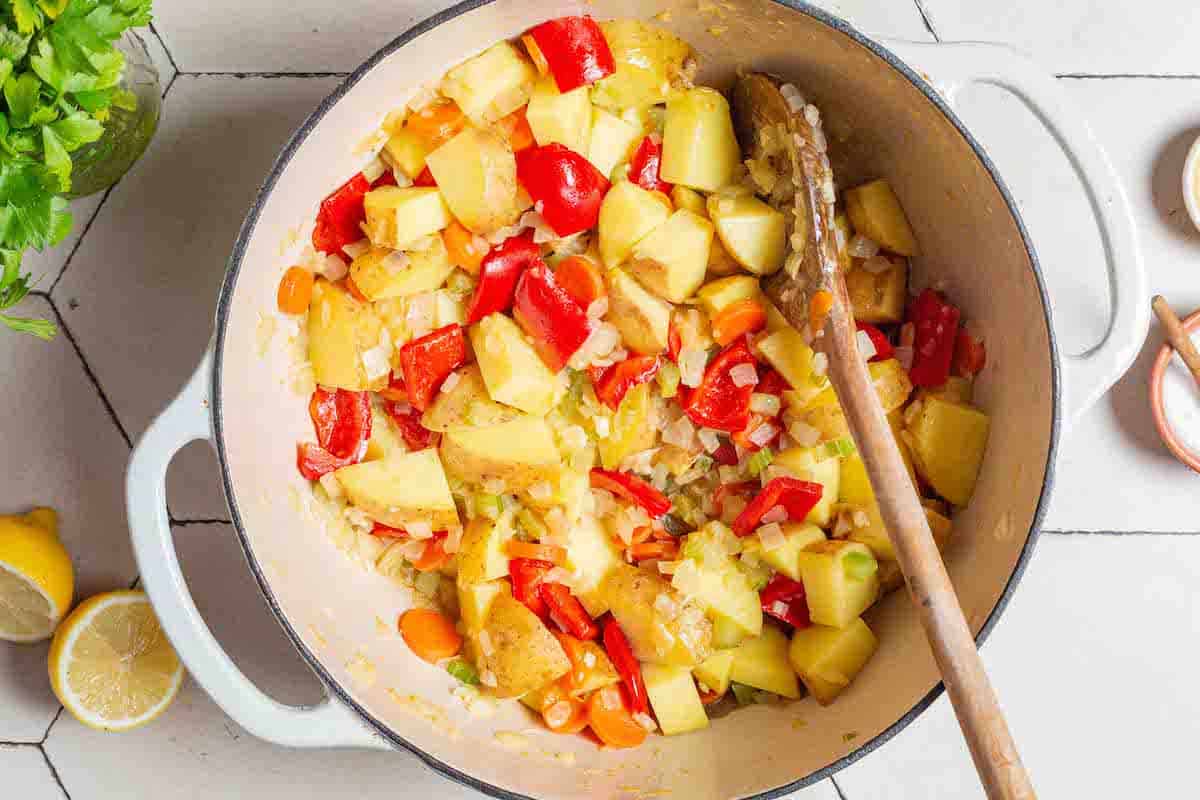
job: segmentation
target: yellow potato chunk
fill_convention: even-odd
[[[808,690],[821,705],[828,705],[847,687],[869,660],[877,648],[879,642],[860,617],[842,629],[817,625],[798,630],[793,635],[789,651],[791,664]]]
[[[908,220],[898,199],[889,183],[881,179],[845,191],[846,211],[855,230],[880,244],[883,248],[903,256],[913,256],[918,254],[918,245]]]
[[[762,293],[757,278],[745,275],[736,275],[709,281],[695,294],[701,308],[711,316],[716,314],[733,303],[749,299],[761,301]]]
[[[787,637],[777,628],[765,625],[760,636],[742,642],[735,651],[731,674],[732,681],[788,698],[794,699],[800,696],[797,677],[789,661]]]
[[[391,527],[403,529],[409,522],[428,522],[436,530],[459,525],[458,513],[436,450],[429,449],[417,452],[395,454],[386,460],[365,462],[337,469],[334,474],[348,500],[378,522]]]
[[[599,214],[598,226],[600,254],[606,266],[615,267],[621,264],[628,258],[636,244],[644,237],[667,220],[671,213],[667,206],[651,193],[632,182],[624,181],[613,185],[602,202]]]
[[[616,111],[632,108],[637,109],[665,102],[670,86],[680,73],[692,50],[686,42],[663,29],[632,18],[602,21],[600,25],[615,61],[616,71],[596,83],[592,90],[592,102],[599,106]]]
[[[588,87],[582,86],[565,93],[560,93],[552,76],[548,75],[538,79],[526,110],[526,119],[538,145],[542,146],[552,143],[559,143],[580,154],[587,154],[592,125],[592,109]]]
[[[647,664],[642,667],[643,676],[649,700],[663,734],[670,736],[706,728],[708,724],[708,719],[691,673],[687,667]]]
[[[956,506],[965,506],[971,499],[987,444],[990,422],[987,415],[971,407],[929,395],[921,403],[920,410],[907,426],[906,438],[912,450],[913,459],[918,472],[940,496]]]
[[[717,235],[728,254],[746,270],[760,276],[772,274],[782,268],[787,252],[786,221],[784,215],[750,193],[725,191],[711,195],[708,200],[709,217],[714,223]]]
[[[312,365],[316,383],[326,387],[360,391],[372,388],[362,361],[362,353],[378,345],[382,324],[371,305],[359,302],[343,289],[321,278],[315,281],[307,322],[309,359]]]
[[[703,217],[707,217],[707,207],[705,197],[698,192],[683,185],[677,185],[672,188],[670,195],[672,202],[677,209],[685,209]]]
[[[495,313],[484,318],[470,328],[468,334],[485,384],[492,399],[537,416],[544,416],[554,407],[559,389],[558,380],[545,364],[513,320],[504,314]]]
[[[516,222],[522,210],[518,201],[515,157],[509,145],[497,132],[469,126],[428,155],[427,164],[448,207],[458,221],[474,233],[485,236]]]
[[[793,389],[802,392],[812,392],[819,387],[826,384],[826,378],[813,374],[814,351],[804,340],[800,333],[789,326],[779,329],[758,341],[757,348],[762,357],[779,372]]]
[[[371,301],[395,297],[401,297],[433,291],[442,286],[455,268],[449,259],[445,246],[440,237],[434,237],[428,249],[406,253],[401,267],[390,266],[394,251],[388,248],[375,246],[355,259],[350,265],[350,273],[355,285]]]
[[[877,600],[879,589],[876,559],[868,547],[860,543],[832,540],[811,545],[799,554],[798,561],[812,620],[817,624],[844,628]],[[857,575],[849,562],[853,559],[866,559],[862,563],[873,570]]]
[[[502,591],[492,602],[483,630],[487,632],[491,645],[490,655],[484,655],[481,648],[475,648],[478,654],[477,665],[481,673],[488,671],[494,676],[496,685],[490,688],[493,695],[504,698],[517,697],[538,689],[566,674],[570,668],[570,662],[558,640],[537,615],[508,592]]]
[[[494,585],[487,583],[508,575],[509,561],[503,547],[513,533],[511,526],[505,521],[493,521],[480,516],[472,519],[464,531],[458,555],[459,564],[456,579],[458,587],[462,589],[480,584]],[[480,615],[481,620],[487,615]]]
[[[831,522],[833,504],[838,500],[841,468],[839,458],[823,456],[816,448],[793,447],[779,453],[774,457],[773,464],[788,470],[801,479],[821,484],[822,488],[822,497],[806,517],[805,521],[826,528]]]
[[[537,71],[523,53],[509,41],[501,41],[446,73],[441,85],[442,93],[456,102],[464,114],[477,126],[484,127],[513,112],[528,102],[537,76]]]
[[[590,615],[595,618],[610,610],[604,581],[614,569],[624,562],[614,540],[591,514],[584,514],[577,523],[569,525],[567,535],[568,567],[574,575],[573,590]]]
[[[735,652],[731,649],[717,651],[693,670],[693,676],[709,690],[717,694],[723,694],[729,689]]]
[[[713,226],[706,218],[685,209],[679,209],[635,245],[631,253],[630,271],[645,287],[664,299],[678,303],[690,297],[703,282],[706,271],[713,234]]]
[[[664,181],[712,193],[729,183],[741,159],[741,154],[734,130],[728,102],[720,92],[708,87],[697,87],[672,93],[667,102],[660,173]]]
[[[625,120],[602,108],[594,107],[592,111],[592,123],[587,153],[588,160],[606,177],[611,178],[616,167],[627,160],[643,137],[643,128]]]
[[[503,481],[510,491],[524,489],[540,481],[557,481],[561,467],[561,459],[550,426],[541,418],[525,415],[509,421],[485,427],[452,429],[444,434],[440,448],[442,460],[450,473],[467,482],[478,484],[491,480]]]
[[[782,525],[785,538],[784,544],[771,550],[762,549],[759,554],[762,560],[779,572],[796,581],[802,581],[799,554],[813,545],[827,540],[825,534],[818,526],[811,523],[793,523]]]
[[[367,192],[364,198],[366,218],[364,226],[368,238],[374,245],[397,250],[405,250],[424,238],[437,233],[448,225],[452,219],[449,209],[438,187],[409,187],[385,186]]]
[[[622,562],[612,569],[604,583],[610,610],[628,639],[635,655],[641,662],[692,667],[707,659],[712,650],[712,624],[697,606],[686,602],[662,577]],[[664,595],[674,603],[670,614],[664,612],[657,600],[660,595]]]
[[[460,583],[457,590],[460,613],[466,632],[470,635],[475,634],[483,627],[493,603],[505,588],[504,584],[498,580],[485,583],[473,583],[464,586]]]
[[[605,277],[609,301],[609,318],[618,329],[627,346],[640,354],[653,355],[663,352],[667,349],[672,305],[651,294],[624,270],[617,268],[609,270]]]
[[[487,391],[478,365],[471,365],[458,371],[458,382],[448,391],[440,391],[422,417],[422,425],[432,431],[444,432],[459,428],[481,427],[502,423],[521,416],[518,410],[493,401]]]
[[[893,257],[888,259],[892,266],[878,273],[873,273],[864,268],[861,262],[846,271],[845,280],[854,316],[857,321],[878,324],[899,323],[903,321],[905,305],[907,301],[907,263],[905,259]]]
[[[408,129],[400,128],[387,141],[382,152],[384,160],[400,171],[410,179],[415,179],[425,167],[428,148],[424,140]]]

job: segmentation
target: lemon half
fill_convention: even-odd
[[[74,573],[69,554],[56,535],[56,512],[47,508],[39,508],[24,516],[0,516],[0,640],[22,643],[38,642],[49,638],[70,606],[74,589]]]
[[[49,651],[48,666],[52,688],[63,706],[86,726],[108,731],[125,731],[144,725],[162,714],[174,699],[182,682],[183,667],[160,625],[147,596],[142,591],[116,591],[95,596],[82,603],[59,627]]]

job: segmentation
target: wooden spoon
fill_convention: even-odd
[[[1190,334],[1185,330],[1181,321],[1175,314],[1163,296],[1157,294],[1152,301],[1152,307],[1165,330],[1168,341],[1179,354],[1192,375],[1198,387],[1200,387],[1200,355],[1192,341]]]
[[[744,149],[790,173],[796,191],[789,212],[796,214],[792,248],[784,270],[768,281],[766,291],[797,331],[810,326],[811,299],[819,290],[831,293],[833,302],[826,319],[814,334],[814,346],[828,357],[828,372],[865,465],[899,563],[986,793],[993,800],[1028,800],[1037,796],[1020,758],[917,496],[858,348],[855,325],[839,261],[839,248],[833,223],[835,197],[826,144],[816,109],[803,103],[798,91],[765,74],[755,73],[740,78],[734,90],[735,120]]]

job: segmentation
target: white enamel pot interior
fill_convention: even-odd
[[[824,709],[809,698],[791,705],[742,709],[694,735],[654,739],[636,751],[603,751],[587,740],[544,733],[515,701],[488,718],[473,717],[450,693],[455,679],[414,657],[391,629],[410,601],[408,590],[359,566],[371,543],[327,530],[308,512],[309,489],[295,469],[295,443],[312,437],[305,397],[292,391],[298,347],[279,331],[264,348],[264,318],[272,317],[278,280],[308,236],[317,201],[365,163],[363,142],[420,84],[433,80],[454,63],[545,18],[580,11],[577,3],[503,0],[460,6],[420,26],[380,53],[322,105],[283,152],[243,230],[220,301],[211,398],[216,439],[231,509],[250,564],[281,623],[330,689],[392,744],[416,753],[443,773],[495,795],[558,798],[649,796],[665,790],[693,800],[779,794],[819,779],[874,748],[922,711],[940,690],[938,674],[905,592],[894,593],[867,614],[882,645],[865,670],[836,704]],[[702,82],[727,87],[739,66],[770,70],[793,81],[825,114],[840,185],[886,176],[901,197],[924,251],[913,267],[916,285],[943,284],[988,344],[989,364],[977,387],[977,400],[992,417],[992,436],[974,500],[955,520],[955,540],[945,557],[968,619],[977,635],[993,623],[1029,555],[1048,485],[1058,422],[1057,368],[1046,298],[1031,248],[1013,204],[980,149],[921,80],[882,48],[819,12],[758,0],[732,0],[710,14],[696,12],[694,3],[652,6],[661,23],[691,42],[700,55]],[[646,3],[597,0],[583,8],[598,18],[646,15]],[[362,658],[374,665],[374,682],[358,679]],[[497,735],[518,731],[525,739]]]

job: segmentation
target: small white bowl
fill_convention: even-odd
[[[1182,178],[1182,188],[1186,209],[1194,225],[1200,230],[1200,138],[1198,138],[1191,148],[1185,161]]]

